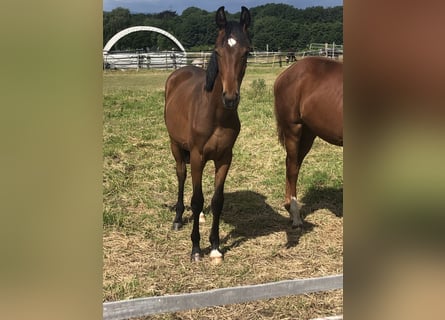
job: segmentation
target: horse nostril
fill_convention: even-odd
[[[226,100],[236,100],[239,98],[239,94],[240,93],[236,92],[232,94],[227,94],[227,92],[223,92],[222,95],[223,99]]]
[[[225,107],[228,108],[233,109],[237,107],[239,102],[239,92],[235,92],[232,94],[228,94],[227,92],[223,92],[222,95],[222,100]]]

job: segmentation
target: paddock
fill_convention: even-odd
[[[274,282],[330,276],[343,273],[342,149],[329,145],[317,138],[300,175],[299,197],[304,205],[302,209],[307,225],[301,234],[291,228],[289,216],[283,206],[284,161],[285,153],[277,141],[273,108],[272,86],[276,76],[286,68],[275,65],[257,67],[253,64],[248,66],[241,90],[242,95],[239,109],[241,132],[235,145],[231,173],[227,178],[225,192],[226,201],[221,218],[221,249],[230,252],[222,265],[212,266],[207,259],[195,264],[188,263],[188,258],[191,211],[187,208],[184,214],[185,225],[179,233],[170,230],[174,213],[170,208],[175,204],[176,177],[171,175],[174,166],[163,121],[163,86],[170,70],[104,71],[104,164],[103,303],[143,298],[194,293],[240,286],[259,285]],[[309,319],[341,315],[343,311],[342,288],[328,291],[289,296],[153,315],[150,319],[219,319],[295,318]],[[213,187],[213,165],[208,164],[203,183],[206,214],[210,203]],[[208,238],[212,217],[207,214],[207,222],[201,227],[202,239]],[[190,202],[191,188],[186,182],[185,197],[186,207]],[[204,241],[203,251],[208,247]]]

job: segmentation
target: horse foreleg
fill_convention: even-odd
[[[219,230],[220,217],[222,210],[224,202],[224,185],[231,162],[232,155],[231,153],[223,160],[215,161],[215,191],[211,202],[211,206],[213,214],[213,219],[211,231],[209,238],[210,244],[211,244],[210,261],[215,264],[220,264],[223,260],[223,255],[219,248],[220,243]]]
[[[175,230],[179,230],[183,225],[182,217],[185,208],[183,200],[184,190],[184,186],[186,178],[187,171],[186,170],[186,166],[185,155],[184,151],[175,144],[172,143],[171,146],[172,153],[175,159],[176,163],[176,171],[178,183],[178,196],[177,201],[175,207],[176,214],[173,222],[172,229]]]
[[[191,201],[191,205],[193,216],[193,224],[191,236],[192,244],[191,262],[200,261],[202,257],[200,245],[199,218],[203,208],[204,200],[202,189],[202,175],[205,163],[203,163],[201,155],[197,152],[193,152],[191,155],[191,170],[193,189],[193,193]]]

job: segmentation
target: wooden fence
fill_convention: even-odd
[[[158,52],[108,52],[103,54],[103,69],[176,69],[188,65],[193,65],[206,68],[212,51],[191,52],[171,51],[160,51]],[[343,46],[332,44],[311,44],[308,50],[296,52],[280,52],[252,51],[248,58],[248,64],[280,66],[291,63],[306,56],[323,56],[335,59],[340,59],[343,54]]]
[[[105,302],[103,305],[103,319],[108,320],[120,320],[146,316],[160,313],[173,312],[216,306],[282,297],[286,296],[338,289],[343,288],[343,275],[334,275],[325,277],[289,280],[263,284],[242,286],[217,289],[201,292],[173,295],[169,295],[152,297],[112,302]],[[342,319],[336,316],[331,319]]]

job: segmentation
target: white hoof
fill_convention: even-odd
[[[214,249],[212,250],[211,251],[209,256],[210,258],[210,262],[213,264],[218,264],[222,263],[223,259],[223,254],[218,250]]]
[[[205,216],[203,212],[201,212],[199,216],[199,223],[202,224],[206,222]]]

